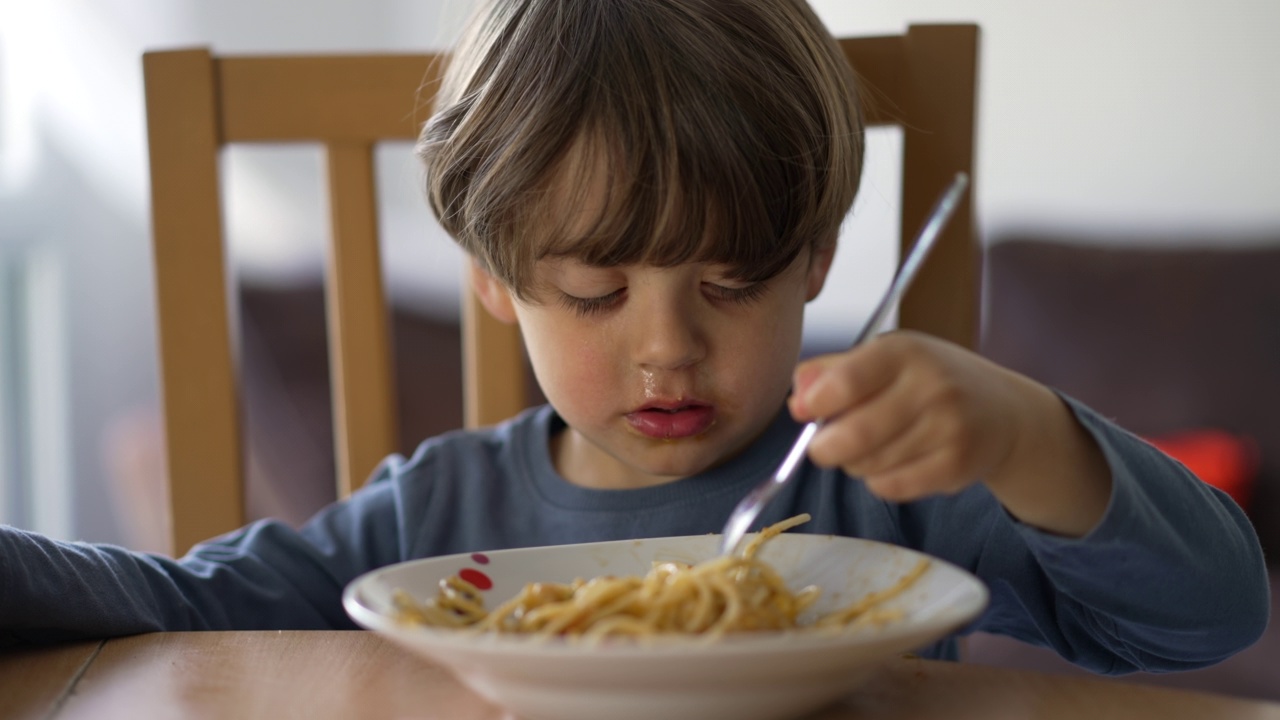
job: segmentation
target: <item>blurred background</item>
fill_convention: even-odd
[[[115,542],[146,548],[151,539],[132,521],[148,494],[123,497],[122,484],[160,472],[156,359],[141,55],[145,50],[207,45],[217,53],[414,52],[445,49],[467,15],[471,3],[457,0],[222,0],[0,0],[0,520],[63,538]],[[1264,0],[1089,0],[1052,6],[1003,0],[815,0],[813,6],[837,36],[903,32],[908,22],[976,21],[982,28],[976,215],[985,243],[1028,237],[1107,248],[1265,248],[1280,243],[1280,134],[1280,46],[1270,39],[1280,22],[1280,4]],[[319,147],[231,148],[223,158],[229,255],[247,305],[270,317],[277,335],[317,322],[310,296],[322,272],[327,221]],[[398,311],[445,324],[457,321],[461,256],[426,211],[408,144],[387,144],[377,155],[387,288]],[[897,258],[886,239],[896,230],[900,137],[892,131],[873,131],[863,192],[847,225],[836,272],[859,281],[832,283],[809,313],[805,336],[813,348],[843,344],[892,272]],[[430,400],[452,407],[461,401],[451,395]],[[289,301],[308,308],[291,317]],[[292,512],[305,515],[323,497]]]

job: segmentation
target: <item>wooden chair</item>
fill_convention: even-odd
[[[218,177],[218,150],[231,143],[315,142],[326,149],[332,226],[326,288],[339,496],[348,495],[386,454],[397,451],[386,310],[380,277],[371,152],[378,141],[413,139],[426,115],[420,89],[434,88],[442,64],[432,55],[220,57],[199,49],[145,53],[144,69],[151,172],[153,232],[172,548],[175,553],[245,523],[239,399],[230,331]],[[905,145],[901,226],[904,240],[916,231],[937,195],[956,171],[972,172],[978,30],[967,26],[913,26],[902,36],[849,39],[841,42],[851,62],[869,87],[868,125],[902,125]],[[971,215],[972,190],[900,308],[900,324],[973,346],[977,338],[979,261]],[[521,410],[525,397],[523,359],[517,330],[490,319],[468,291],[463,310],[465,419],[468,427],[495,423]]]

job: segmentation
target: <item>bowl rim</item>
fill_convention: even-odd
[[[869,631],[784,630],[729,634],[715,638],[675,634],[654,636],[637,642],[590,642],[580,638],[544,637],[406,625],[372,607],[363,593],[387,573],[409,571],[413,566],[468,558],[472,552],[453,553],[402,561],[366,571],[349,582],[343,590],[342,604],[350,618],[360,626],[421,649],[430,646],[441,651],[507,655],[513,657],[601,656],[658,657],[696,653],[710,656],[765,652],[772,653],[895,643],[906,637],[921,636],[940,639],[976,620],[991,602],[988,586],[973,573],[950,562],[915,549],[877,540],[829,534],[783,533],[769,542],[797,542],[783,538],[803,538],[802,543],[817,538],[888,547],[916,559],[924,559],[957,573],[963,582],[939,598],[931,599],[925,607],[945,606],[957,597],[963,603],[951,613],[930,616],[915,622],[892,622]],[[557,549],[576,549],[642,545],[653,542],[707,542],[710,537],[718,543],[718,534],[629,539],[523,547],[479,551],[489,555],[511,556]]]

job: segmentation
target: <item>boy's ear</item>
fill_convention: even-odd
[[[469,259],[469,274],[470,284],[485,308],[496,319],[504,323],[510,324],[516,322],[517,318],[512,297],[505,285],[486,270],[475,259]]]
[[[814,250],[809,263],[806,293],[806,303],[816,298],[822,289],[833,262],[836,243],[832,241],[821,248]]]

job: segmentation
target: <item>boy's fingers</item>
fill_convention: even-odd
[[[795,388],[791,409],[798,419],[806,420],[833,417],[857,404],[864,402],[887,386],[895,378],[896,368],[889,353],[879,351],[874,342],[847,352],[815,358],[798,366],[795,375]]]
[[[869,491],[880,498],[893,502],[908,502],[932,495],[955,493],[969,485],[969,479],[955,476],[956,466],[954,458],[948,452],[931,452],[908,461],[891,469],[862,477]]]
[[[809,450],[810,457],[819,465],[857,468],[858,473],[867,472],[876,467],[883,467],[886,457],[898,459],[921,433],[918,428],[923,407],[898,383],[892,383],[856,407],[829,420],[814,438]]]

